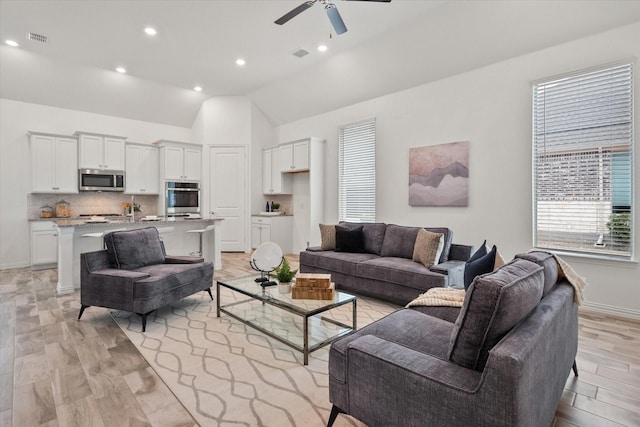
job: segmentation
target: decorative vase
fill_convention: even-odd
[[[291,291],[291,282],[280,282],[278,285],[278,289],[279,293],[290,293]]]

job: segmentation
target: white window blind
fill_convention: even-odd
[[[633,147],[633,92],[631,63],[534,84],[533,89],[533,163],[534,199],[534,245],[543,248],[630,258],[633,245],[632,227]]]
[[[345,126],[339,129],[339,220],[353,222],[374,222],[376,205],[375,195],[376,191],[375,178],[375,119]]]

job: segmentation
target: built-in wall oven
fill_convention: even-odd
[[[175,216],[200,213],[200,202],[201,198],[200,191],[200,182],[181,182],[167,181],[165,187],[166,211],[166,215],[171,216]]]

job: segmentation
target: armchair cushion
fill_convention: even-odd
[[[161,264],[165,262],[165,256],[162,244],[160,240],[158,230],[154,227],[108,233],[104,238],[109,259],[112,265],[118,269],[133,270],[145,266],[156,264]]]
[[[466,367],[482,371],[488,358],[489,351],[517,324],[528,315],[539,302],[542,296],[544,280],[543,268],[534,263],[523,259],[516,259],[494,272],[476,277],[465,295],[465,301],[455,324],[449,347],[449,359],[453,362]]]

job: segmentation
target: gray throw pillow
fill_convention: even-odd
[[[104,236],[108,257],[113,267],[120,269],[132,270],[144,266],[164,263],[165,257],[164,251],[160,240],[158,230],[154,227],[147,228],[113,232]]]

